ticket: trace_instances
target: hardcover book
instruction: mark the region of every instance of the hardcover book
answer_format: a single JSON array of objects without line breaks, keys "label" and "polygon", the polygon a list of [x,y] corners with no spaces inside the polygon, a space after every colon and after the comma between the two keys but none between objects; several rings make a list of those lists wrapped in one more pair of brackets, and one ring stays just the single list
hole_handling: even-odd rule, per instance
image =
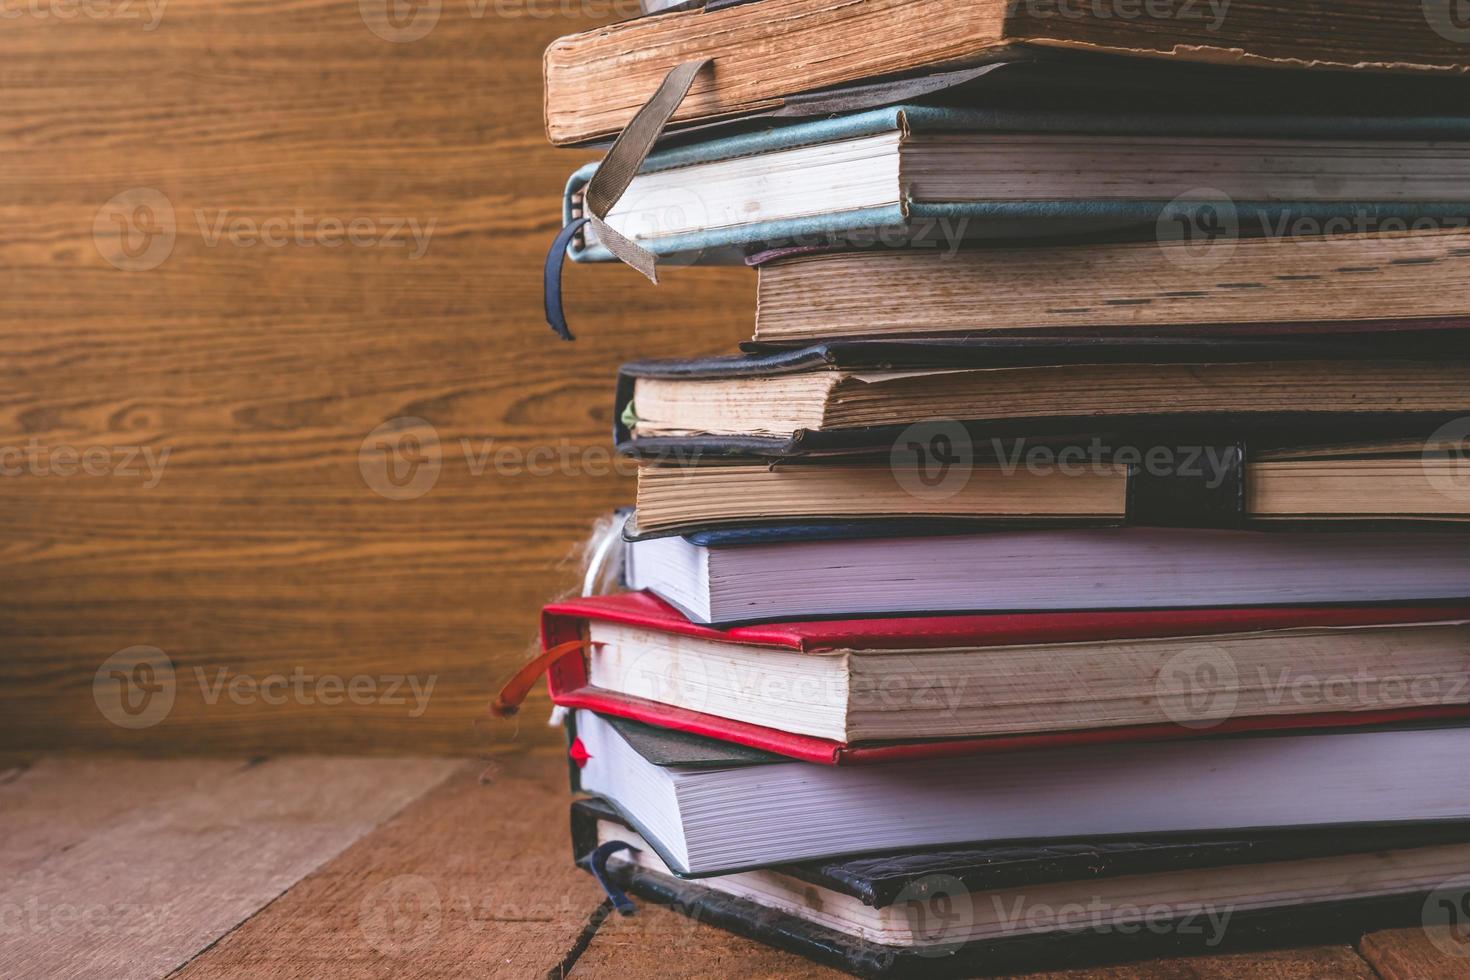
[{"label": "hardcover book", "polygon": [[677,534],[637,532],[625,549],[625,580],[628,587],[655,592],[695,622],[721,624],[984,611],[1142,609],[1407,602],[1470,598],[1470,551],[1462,535],[1419,528],[1344,532],[1341,521],[1325,530],[1250,531],[1154,527],[986,526],[982,521],[760,522]]},{"label": "hardcover book", "polygon": [[[550,693],[556,704],[715,738],[810,762],[845,765],[1311,726],[1332,727],[1467,715],[1464,644],[1470,607],[1457,605],[1133,611],[876,618],[748,625],[719,630],[690,622],[655,597],[635,593],[554,603],[543,612],[543,648],[566,651],[547,668]],[[1304,694],[1291,684],[1298,678],[1374,678],[1328,696]]]},{"label": "hardcover book", "polygon": [[571,804],[572,851],[579,866],[591,871],[600,847],[606,848],[604,875],[635,894],[705,922],[861,975],[891,977],[966,976],[1061,967],[1193,952],[1219,953],[1284,944],[1356,942],[1365,930],[1421,923],[1424,903],[1444,880],[1470,871],[1470,829],[1459,823],[1352,829],[1331,833],[1288,831],[1231,835],[1154,837],[918,850],[876,856],[792,864],[688,881],[677,876],[614,808],[593,797]]},{"label": "hardcover book", "polygon": [[687,743],[691,737],[581,710],[574,712],[577,787],[609,800],[676,874],[699,877],[833,857],[952,845],[1179,833],[1190,834],[1470,820],[1470,787],[1460,778],[1466,729],[1462,727],[1402,727],[1241,735],[1237,737],[1140,742],[1121,752],[1114,745],[1084,745],[1043,750],[932,758],[889,765],[839,767],[812,765],[705,738],[697,751],[682,743],[670,759],[658,746],[664,740]]},{"label": "hardcover book", "polygon": [[[1069,235],[1145,238],[1288,237],[1288,230],[1355,230],[1464,227],[1470,215],[1470,120],[1463,116],[1238,116],[1108,110],[1099,112],[905,105],[792,124],[674,147],[651,155],[605,219],[614,229],[655,253],[680,256],[682,262],[725,260],[735,250],[837,243],[917,247],[949,256],[966,240],[1021,240]],[[583,214],[582,192],[599,164],[592,162],[573,174],[567,186],[563,217],[568,221]],[[586,228],[569,253],[576,260],[610,260],[610,254]]]},{"label": "hardcover book", "polygon": [[621,130],[672,68],[694,60],[714,59],[672,118],[677,122],[705,121],[779,108],[789,96],[835,86],[978,65],[1060,50],[1141,59],[1241,66],[1457,76],[1468,66],[1451,7],[1381,0],[1346,5],[1320,0],[1289,0],[1248,5],[1165,3],[1134,8],[1137,16],[1121,17],[1101,5],[993,0],[959,3],[948,0],[762,0],[709,11],[693,10],[637,19],[560,38],[545,50],[545,128],[552,143],[567,144],[609,136]]}]

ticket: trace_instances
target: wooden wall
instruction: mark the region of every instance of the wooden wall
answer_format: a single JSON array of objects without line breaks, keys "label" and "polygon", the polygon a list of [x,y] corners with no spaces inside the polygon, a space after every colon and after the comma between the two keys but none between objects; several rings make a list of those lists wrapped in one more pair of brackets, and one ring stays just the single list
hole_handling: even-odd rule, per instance
[{"label": "wooden wall", "polygon": [[[26,0],[0,27],[0,512],[5,531],[0,616],[0,748],[116,749],[154,753],[312,751],[478,753],[549,741],[541,692],[516,724],[480,720],[496,680],[526,655],[540,602],[571,581],[562,561],[594,516],[629,498],[630,481],[613,473],[608,454],[612,370],[620,360],[726,349],[749,332],[754,279],[742,270],[678,270],[657,290],[621,267],[575,267],[567,277],[577,344],[559,343],[541,322],[539,262],[557,225],[560,184],[588,155],[548,148],[541,131],[540,52],[551,38],[614,18],[613,0]],[[411,682],[435,686],[417,718]],[[394,484],[383,446],[400,448]]]}]

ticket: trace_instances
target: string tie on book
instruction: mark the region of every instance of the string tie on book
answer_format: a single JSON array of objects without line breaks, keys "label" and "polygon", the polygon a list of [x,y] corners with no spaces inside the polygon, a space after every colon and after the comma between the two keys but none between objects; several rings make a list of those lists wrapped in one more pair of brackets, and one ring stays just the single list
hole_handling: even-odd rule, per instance
[{"label": "string tie on book", "polygon": [[624,841],[609,841],[595,848],[588,857],[588,865],[593,875],[619,913],[625,916],[636,914],[636,907],[623,890],[612,881],[606,865],[609,858],[612,854],[625,850],[636,854],[638,849]]},{"label": "string tie on book", "polygon": [[584,640],[576,639],[552,646],[525,663],[504,684],[490,707],[490,713],[496,718],[506,718],[515,715],[523,701],[542,674],[554,663],[564,656],[584,650]]},{"label": "string tie on book", "polygon": [[590,223],[602,245],[617,258],[657,284],[657,256],[614,229],[604,220],[632,182],[675,111],[688,93],[696,76],[713,59],[705,58],[679,65],[669,71],[655,92],[617,137],[583,191],[584,215],[572,220],[558,233],[547,255],[544,271],[544,303],[547,322],[558,336],[567,341],[575,340],[564,315],[561,280],[566,252],[577,233]]}]

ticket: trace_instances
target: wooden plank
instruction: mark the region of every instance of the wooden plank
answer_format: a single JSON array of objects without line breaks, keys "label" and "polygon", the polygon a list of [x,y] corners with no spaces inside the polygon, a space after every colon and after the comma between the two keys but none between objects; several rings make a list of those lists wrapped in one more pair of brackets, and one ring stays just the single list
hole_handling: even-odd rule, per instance
[{"label": "wooden plank", "polygon": [[170,776],[157,775],[153,801],[118,815],[76,844],[0,881],[7,908],[7,927],[0,936],[0,976],[154,978],[168,974],[350,844],[464,764],[450,760],[290,758],[238,766],[224,776],[181,787]]},{"label": "wooden plank", "polygon": [[[745,269],[672,269],[656,289],[625,268],[570,267],[566,284],[577,344],[557,342],[541,320],[540,260],[557,226],[564,177],[592,155],[549,148],[541,131],[540,53],[552,37],[624,14],[627,4],[456,3],[400,5],[439,12],[431,33],[413,42],[384,41],[367,23],[394,3],[360,0],[142,0],[100,7],[163,12],[157,25],[82,15],[10,17],[0,33],[0,151],[7,179],[0,183],[0,384],[0,450],[104,449],[110,461],[99,473],[64,475],[31,461],[0,481],[7,579],[0,605],[0,737],[16,749],[102,748],[266,754],[278,751],[466,753],[497,744],[517,749],[557,738],[539,726],[476,726],[493,686],[535,638],[537,606],[575,578],[563,561],[594,516],[631,499],[631,481],[609,462],[613,368],[622,360],[728,350],[751,330],[755,278]],[[251,678],[409,675],[437,681],[426,712],[412,717],[406,704],[207,700],[196,679],[222,670]],[[161,648],[177,670],[177,700],[161,723],[136,730],[111,724],[93,700],[93,676],[112,653],[140,644]],[[437,435],[437,481],[420,497],[393,500],[373,490],[387,458],[373,430],[398,417],[423,418]],[[172,248],[156,268],[120,269],[109,225],[134,215],[107,202],[137,187],[158,191],[175,218]],[[331,245],[331,221],[367,220],[379,236],[411,218],[432,232],[419,258],[408,247]],[[166,461],[155,483],[141,453]],[[250,230],[286,239],[278,248]]]},{"label": "wooden plank", "polygon": [[563,753],[543,751],[509,759],[481,783],[477,768],[458,775],[339,856],[188,965],[177,980],[276,980],[284,976],[345,978],[540,977],[562,961],[604,899],[596,883],[572,864],[567,828],[569,799]]},{"label": "wooden plank", "polygon": [[133,810],[197,788],[202,790],[248,765],[240,760],[206,759],[165,761],[129,759],[43,757],[0,778],[0,875],[15,876],[113,827]]},{"label": "wooden plank", "polygon": [[1026,980],[1325,980],[1376,980],[1373,970],[1348,947],[1314,947],[1216,956],[1169,958],[1097,969],[1028,974]]},{"label": "wooden plank", "polygon": [[[696,921],[669,910],[643,902],[634,917],[609,916],[571,971],[572,978],[710,976],[737,978],[811,977],[824,979],[847,975]],[[1174,958],[1125,964],[1112,967],[1026,974],[1026,980],[1322,980],[1326,978],[1373,980],[1374,972],[1350,949],[1343,946],[1215,956]]]},{"label": "wooden plank", "polygon": [[694,920],[664,907],[639,900],[636,915],[625,917],[614,914],[608,917],[569,973],[570,978],[665,977],[773,978],[800,977],[816,980],[835,980],[848,974]]},{"label": "wooden plank", "polygon": [[1360,955],[1386,980],[1459,980],[1470,975],[1470,945],[1463,926],[1458,932],[1443,924],[1426,927],[1383,930],[1365,935],[1360,942]]}]

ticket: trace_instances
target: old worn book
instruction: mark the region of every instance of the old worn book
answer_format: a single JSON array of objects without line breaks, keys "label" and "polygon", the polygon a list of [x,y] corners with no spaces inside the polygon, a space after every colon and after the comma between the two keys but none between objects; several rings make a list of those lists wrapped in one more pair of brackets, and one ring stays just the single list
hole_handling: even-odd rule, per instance
[{"label": "old worn book", "polygon": [[1354,942],[1369,929],[1422,924],[1425,906],[1445,882],[1470,870],[1470,826],[1458,822],[1338,830],[1331,834],[1300,830],[938,848],[786,865],[691,880],[679,879],[649,842],[606,802],[595,798],[572,803],[572,844],[579,866],[590,870],[600,846],[614,882],[707,925],[713,924],[862,976],[930,978],[991,975],[1151,956],[1222,952],[1285,944]]},{"label": "old worn book", "polygon": [[1284,329],[1303,330],[1326,314],[1343,323],[1397,322],[1398,327],[1412,326],[1415,319],[1464,318],[1470,313],[1470,228],[1441,232],[1215,239],[1202,236],[1193,241],[1071,244],[941,251],[879,248],[781,257],[760,264],[755,340],[780,344],[832,338],[971,334],[976,331],[1163,330],[1213,329],[1219,326],[1276,325]]},{"label": "old worn book", "polygon": [[[1465,227],[1470,216],[1470,120],[1462,115],[1232,115],[1066,107],[1022,110],[910,104],[762,129],[671,148],[652,155],[606,218],[611,226],[655,252],[702,264],[725,260],[729,251],[836,244],[869,248],[907,243],[948,257],[966,241],[1030,239],[1081,234],[1187,241],[1396,229]],[[564,213],[578,215],[596,163],[578,169],[569,182]],[[586,230],[571,254],[578,262],[610,259],[595,233]]]},{"label": "old worn book", "polygon": [[932,447],[927,463],[1005,461],[1015,471],[1040,440],[1098,438],[1104,446],[1149,449],[1248,442],[1256,459],[1263,449],[1336,446],[1335,455],[1416,455],[1463,451],[1466,372],[1470,372],[1470,334],[1463,319],[1299,323],[1281,331],[1205,330],[1189,335],[1117,331],[971,332],[962,336],[828,340],[804,347],[760,347],[745,355],[632,362],[621,367],[615,399],[615,437],[622,451],[678,466],[712,455],[793,459],[835,454],[916,455],[915,442]]},{"label": "old worn book", "polygon": [[622,129],[671,68],[691,60],[713,58],[673,118],[677,121],[717,119],[776,107],[796,93],[927,70],[962,68],[1035,50],[1066,50],[1229,65],[1460,75],[1470,61],[1451,4],[1423,4],[1389,0],[1277,0],[1244,6],[1218,2],[1168,2],[1142,5],[1119,17],[1109,5],[1007,0],[762,0],[709,11],[693,10],[628,21],[564,37],[550,44],[544,58],[546,130],[553,143],[565,144],[608,136]]},{"label": "old worn book", "polygon": [[991,420],[1061,417],[1119,417],[1166,413],[1292,412],[1299,410],[1321,413],[1448,412],[1466,410],[1470,379],[1470,362],[1321,360],[1281,363],[1265,362],[1058,364],[1050,366],[895,370],[812,370],[724,377],[638,377],[632,392],[633,438],[691,435],[783,437],[798,430],[821,431],[950,419]]},{"label": "old worn book", "polygon": [[[708,462],[699,464],[641,465],[638,472],[637,512],[642,531],[685,531],[743,523],[806,519],[941,517],[981,519],[1089,519],[1104,523],[1148,519],[1130,507],[1130,481],[1137,480],[1137,470],[1125,466],[1033,467],[978,463],[949,481],[943,473],[932,479],[924,467],[895,466],[889,461],[844,460],[771,466],[764,462]],[[1470,464],[1458,457],[1318,457],[1306,450],[1300,459],[1284,454],[1251,463],[1244,472],[1241,517],[1249,522],[1387,520],[1470,522]]]}]

